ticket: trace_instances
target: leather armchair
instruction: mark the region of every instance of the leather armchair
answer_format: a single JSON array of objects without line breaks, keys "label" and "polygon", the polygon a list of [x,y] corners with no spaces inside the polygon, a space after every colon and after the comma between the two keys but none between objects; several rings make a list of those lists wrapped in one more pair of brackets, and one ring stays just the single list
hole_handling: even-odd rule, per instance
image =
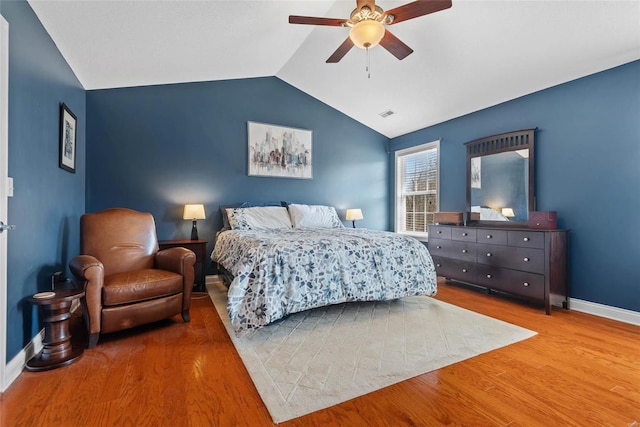
[{"label": "leather armchair", "polygon": [[83,315],[89,334],[89,348],[95,347],[101,333],[109,333],[160,320],[180,314],[185,322],[190,322],[189,308],[194,280],[195,254],[188,249],[177,247],[159,251],[154,219],[151,214],[122,208],[116,208],[83,215],[80,221],[80,255],[71,260],[70,269],[79,282],[84,285],[85,295],[82,300]]}]

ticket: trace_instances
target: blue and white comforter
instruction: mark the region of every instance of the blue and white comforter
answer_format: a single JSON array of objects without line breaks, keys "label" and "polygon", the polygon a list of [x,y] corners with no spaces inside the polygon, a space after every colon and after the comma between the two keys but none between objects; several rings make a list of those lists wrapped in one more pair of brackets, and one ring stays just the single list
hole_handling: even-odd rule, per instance
[{"label": "blue and white comforter", "polygon": [[359,229],[340,228],[336,229],[247,230],[232,230],[220,232],[211,258],[233,274],[234,278],[229,288],[227,306],[232,326],[238,336],[284,317],[289,314],[317,307],[349,301],[389,300],[407,296],[423,295],[434,296],[437,290],[434,264],[425,246],[413,238],[390,232]]}]

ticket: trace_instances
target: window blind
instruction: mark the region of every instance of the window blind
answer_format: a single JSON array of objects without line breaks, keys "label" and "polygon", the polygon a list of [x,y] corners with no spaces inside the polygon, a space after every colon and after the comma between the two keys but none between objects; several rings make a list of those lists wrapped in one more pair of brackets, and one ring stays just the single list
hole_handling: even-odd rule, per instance
[{"label": "window blind", "polygon": [[396,163],[397,183],[396,227],[397,231],[413,234],[426,234],[428,230],[428,225],[433,223],[433,213],[438,211],[439,152],[437,143],[426,144],[423,150],[419,148],[406,154],[398,154]]}]

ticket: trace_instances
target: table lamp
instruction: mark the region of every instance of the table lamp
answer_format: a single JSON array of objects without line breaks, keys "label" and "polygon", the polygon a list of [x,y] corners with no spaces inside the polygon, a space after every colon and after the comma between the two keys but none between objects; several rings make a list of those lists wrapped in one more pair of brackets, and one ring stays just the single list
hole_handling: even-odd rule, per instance
[{"label": "table lamp", "polygon": [[363,219],[363,215],[361,209],[347,209],[346,214],[346,220],[350,221],[351,219],[353,228],[356,228],[355,223],[356,220],[361,220]]},{"label": "table lamp", "polygon": [[205,213],[203,204],[186,204],[184,207],[183,220],[192,220],[191,240],[198,240],[198,235],[197,228],[196,224],[198,219],[205,219]]}]

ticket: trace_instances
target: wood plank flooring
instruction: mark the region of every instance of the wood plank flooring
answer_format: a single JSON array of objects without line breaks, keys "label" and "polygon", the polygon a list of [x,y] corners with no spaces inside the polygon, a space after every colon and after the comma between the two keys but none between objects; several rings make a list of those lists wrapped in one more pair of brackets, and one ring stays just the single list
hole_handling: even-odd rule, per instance
[{"label": "wood plank flooring", "polygon": [[[284,427],[311,426],[607,426],[636,427],[640,424],[640,327],[617,322],[577,312],[554,309],[552,316],[546,316],[542,307],[529,305],[440,281],[437,299],[537,331],[535,337],[417,377],[321,411],[279,425]],[[194,294],[190,323],[183,323],[179,317],[130,331],[102,336],[96,349],[86,350],[79,361],[69,366],[46,372],[24,372],[0,398],[0,426],[271,426],[272,421],[208,297],[203,294]],[[82,338],[80,316],[73,319],[75,338]]]}]

